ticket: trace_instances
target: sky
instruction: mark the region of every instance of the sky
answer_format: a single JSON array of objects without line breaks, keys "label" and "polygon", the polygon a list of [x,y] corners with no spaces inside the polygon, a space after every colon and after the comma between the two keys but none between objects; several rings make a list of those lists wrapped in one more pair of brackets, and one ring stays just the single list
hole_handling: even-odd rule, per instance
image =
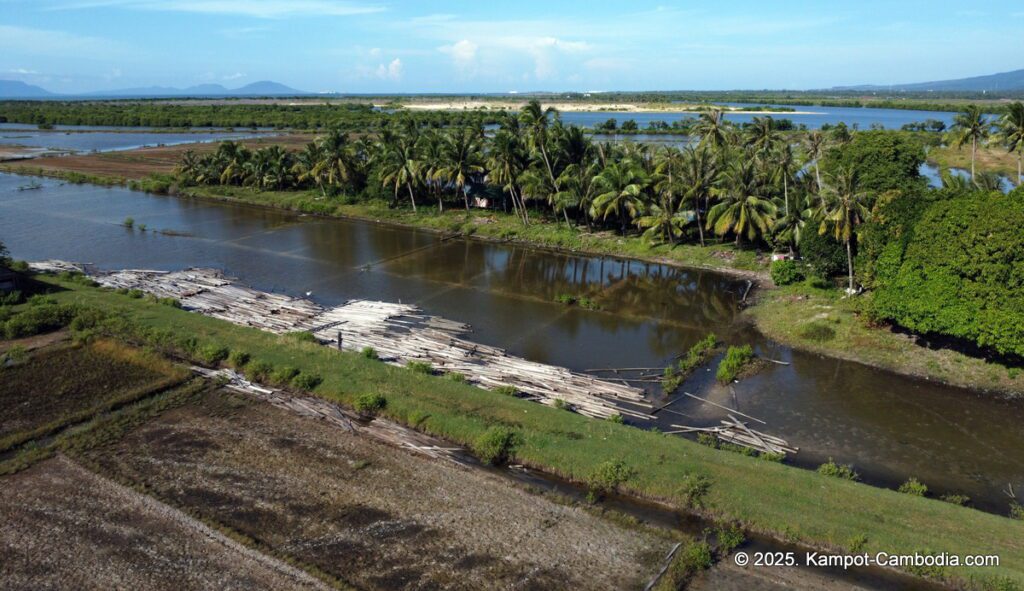
[{"label": "sky", "polygon": [[0,79],[18,80],[67,93],[154,86],[187,86],[213,82],[233,88],[258,80],[273,80],[308,92],[376,93],[654,90],[789,89],[827,88],[835,85],[904,83],[964,77],[1024,68],[1024,4],[1020,0],[956,1],[746,1],[698,2],[483,0],[0,0]]}]

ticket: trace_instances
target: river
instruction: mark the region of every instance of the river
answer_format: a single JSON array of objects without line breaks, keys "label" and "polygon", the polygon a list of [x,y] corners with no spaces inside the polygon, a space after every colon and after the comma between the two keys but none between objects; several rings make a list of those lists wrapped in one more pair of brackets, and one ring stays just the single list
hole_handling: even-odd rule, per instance
[{"label": "river", "polygon": [[[791,365],[770,364],[764,371],[727,389],[714,383],[712,364],[685,382],[683,389],[767,421],[756,428],[785,438],[802,449],[790,461],[811,468],[829,459],[853,464],[867,482],[893,487],[913,475],[939,493],[969,494],[980,508],[1006,513],[1007,500],[1001,491],[1010,483],[1024,491],[1024,455],[1019,434],[1024,405],[986,395],[899,376],[856,364],[798,352],[767,340],[739,318],[739,301],[747,282],[711,272],[462,239],[443,240],[435,233],[368,222],[307,217],[272,210],[0,174],[0,238],[17,258],[32,260],[58,258],[96,264],[106,269],[131,268],[179,269],[192,266],[218,267],[255,287],[298,295],[309,292],[316,301],[330,306],[354,297],[415,303],[430,313],[472,324],[474,340],[507,348],[513,354],[574,369],[663,366],[711,331],[730,344],[751,343],[759,354]],[[661,413],[660,429],[672,424],[713,426],[725,412],[689,398],[669,407],[689,417]],[[553,302],[559,294],[588,295],[603,308],[597,312]],[[120,225],[127,216],[135,219],[135,231]],[[41,189],[18,190],[33,181],[43,184]]]}]

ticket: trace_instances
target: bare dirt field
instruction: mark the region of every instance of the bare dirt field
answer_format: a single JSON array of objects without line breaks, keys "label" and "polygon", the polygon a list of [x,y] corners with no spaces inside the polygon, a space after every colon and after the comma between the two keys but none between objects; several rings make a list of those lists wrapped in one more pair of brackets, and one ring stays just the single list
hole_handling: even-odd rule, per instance
[{"label": "bare dirt field", "polygon": [[[188,149],[200,155],[217,150],[218,142],[208,142],[143,148],[132,150],[61,156],[46,156],[30,159],[4,163],[4,168],[12,172],[24,171],[70,171],[91,175],[115,176],[130,179],[141,179],[153,174],[170,174],[181,161],[181,157]],[[287,134],[246,139],[239,142],[253,149],[271,145],[280,145],[289,150],[297,150],[313,139],[312,134]]]},{"label": "bare dirt field", "polygon": [[238,395],[221,392],[205,395],[200,402],[172,410],[132,432],[115,445],[90,451],[86,461],[103,474],[121,481],[143,483],[151,494],[205,520],[215,522],[245,536],[279,556],[356,587],[374,589],[439,589],[519,588],[542,589],[638,589],[654,573],[673,540],[643,527],[624,527],[582,509],[560,504],[521,489],[498,476],[420,457]]},{"label": "bare dirt field", "polygon": [[0,480],[0,586],[9,590],[68,589],[139,589],[175,591],[189,589],[319,589],[327,586],[302,571],[266,557],[228,539],[178,511],[93,474],[62,456],[38,464],[27,470]]}]

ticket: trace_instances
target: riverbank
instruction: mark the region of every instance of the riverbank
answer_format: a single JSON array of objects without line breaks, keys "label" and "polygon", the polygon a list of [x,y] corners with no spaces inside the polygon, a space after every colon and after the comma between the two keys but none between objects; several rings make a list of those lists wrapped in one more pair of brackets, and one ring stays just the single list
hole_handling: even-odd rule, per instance
[{"label": "riverbank", "polygon": [[[995,173],[1008,178],[1013,182],[1017,183],[1018,165],[1017,155],[1008,151],[1001,147],[983,146],[977,150],[975,165],[977,171]],[[927,162],[941,169],[956,168],[969,171],[971,167],[971,150],[969,145],[961,148],[957,148],[949,146],[937,146],[929,148],[927,154]]]},{"label": "riverbank", "polygon": [[379,394],[387,400],[383,414],[394,420],[470,448],[491,428],[502,425],[522,436],[511,455],[515,461],[578,482],[590,482],[608,460],[619,460],[631,469],[622,489],[638,496],[669,504],[681,511],[695,511],[722,522],[739,522],[751,530],[786,541],[799,542],[823,549],[912,554],[916,551],[1000,554],[1000,567],[982,569],[940,568],[941,577],[980,587],[1001,577],[1024,585],[1024,523],[941,502],[898,493],[703,446],[683,439],[605,421],[599,421],[453,381],[383,364],[373,359],[255,330],[109,291],[48,277],[42,280],[61,289],[51,295],[56,301],[105,310],[126,320],[103,326],[123,338],[142,339],[154,346],[183,353],[214,348],[247,353],[256,361],[275,368],[288,367],[323,378],[313,393],[350,406],[365,393]]},{"label": "riverbank", "polygon": [[[971,389],[1013,395],[1024,392],[1024,377],[996,364],[948,349],[935,350],[918,344],[913,337],[892,332],[889,328],[870,325],[859,311],[861,298],[843,299],[839,291],[797,287],[775,290],[767,271],[767,253],[736,249],[731,243],[702,247],[693,244],[673,245],[650,245],[636,236],[623,237],[611,232],[590,233],[583,227],[570,229],[558,220],[538,220],[526,227],[513,215],[498,211],[450,209],[439,214],[432,203],[422,203],[418,214],[406,208],[391,208],[384,202],[346,204],[339,200],[325,200],[317,192],[301,191],[266,192],[239,187],[222,186],[175,188],[173,178],[141,174],[158,163],[172,170],[171,147],[137,151],[137,166],[126,169],[135,179],[108,174],[123,164],[115,157],[83,156],[79,158],[41,159],[34,162],[0,165],[0,170],[60,178],[73,182],[128,186],[134,189],[176,193],[182,196],[265,207],[321,216],[346,218],[434,231],[446,235],[529,246],[590,255],[619,257],[673,266],[709,270],[752,281],[766,290],[751,292],[758,295],[746,312],[763,335],[793,348],[856,362],[895,373]],[[824,311],[831,309],[839,338],[808,337],[799,332],[804,326],[819,322]],[[47,163],[48,168],[32,166],[37,162]],[[87,173],[69,170],[73,166]]]},{"label": "riverbank", "polygon": [[[813,111],[800,111],[793,109],[748,109],[744,108],[692,103],[657,102],[645,103],[621,102],[544,102],[544,108],[552,107],[561,112],[618,112],[641,113],[659,112],[664,113],[695,113],[708,112],[715,109],[732,114],[777,115],[812,115],[821,113]],[[379,108],[393,108],[397,105],[405,109],[419,111],[435,111],[477,110],[518,111],[527,104],[528,100],[488,100],[454,99],[442,101],[399,101],[392,103],[373,105]]]},{"label": "riverbank", "polygon": [[850,298],[837,289],[820,289],[803,285],[794,285],[758,292],[755,302],[743,312],[766,337],[793,348],[859,363],[892,372],[960,387],[1016,397],[1024,397],[1024,372],[945,348],[930,348],[911,335],[896,332],[885,326],[873,326],[864,312],[871,296],[867,294]]}]

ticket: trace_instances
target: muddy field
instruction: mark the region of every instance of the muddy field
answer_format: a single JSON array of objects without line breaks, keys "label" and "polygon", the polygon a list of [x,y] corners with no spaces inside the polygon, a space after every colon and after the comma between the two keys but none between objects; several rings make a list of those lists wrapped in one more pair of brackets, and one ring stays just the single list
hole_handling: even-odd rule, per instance
[{"label": "muddy field", "polygon": [[21,439],[18,434],[35,432],[48,426],[56,426],[68,421],[79,420],[97,410],[132,399],[182,380],[185,374],[168,363],[106,341],[77,348],[68,344],[51,346],[35,355],[31,362],[0,369],[0,444]]},{"label": "muddy field", "polygon": [[[153,174],[167,174],[172,173],[181,160],[182,154],[189,149],[200,155],[217,150],[218,143],[197,143],[143,148],[132,150],[61,156],[47,156],[24,160],[4,163],[4,167],[13,173],[20,170],[69,171],[90,175],[117,176],[129,179],[141,179]],[[298,150],[314,138],[311,134],[288,134],[277,136],[269,136],[243,140],[239,142],[253,149],[276,144],[291,150]]]},{"label": "muddy field", "polygon": [[152,494],[195,515],[222,524],[303,565],[360,588],[380,589],[491,588],[571,589],[621,589],[642,587],[673,543],[661,534],[644,528],[621,526],[576,507],[563,505],[525,491],[496,476],[422,458],[237,395],[214,392],[198,403],[173,410],[138,429],[113,446],[92,451],[88,459],[104,474],[119,480],[143,483]]},{"label": "muddy field", "polygon": [[268,558],[222,536],[175,510],[91,473],[62,456],[39,464],[26,471],[0,479],[0,587],[10,590],[67,589],[141,589],[174,591],[186,589],[321,589],[327,586],[299,570]]}]

